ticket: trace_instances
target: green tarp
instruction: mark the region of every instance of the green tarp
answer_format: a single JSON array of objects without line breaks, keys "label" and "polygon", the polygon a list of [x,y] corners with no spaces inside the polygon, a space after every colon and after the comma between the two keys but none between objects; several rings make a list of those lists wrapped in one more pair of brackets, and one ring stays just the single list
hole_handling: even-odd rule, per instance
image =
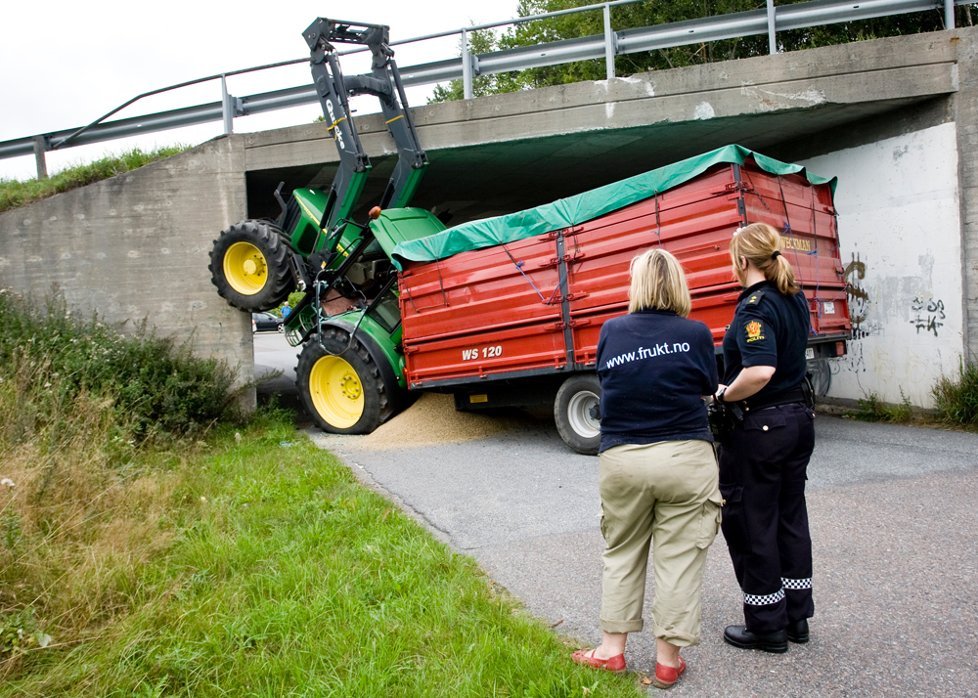
[{"label": "green tarp", "polygon": [[672,189],[698,176],[717,164],[743,164],[749,158],[764,171],[777,175],[802,173],[811,184],[829,184],[834,192],[836,178],[828,179],[807,173],[803,166],[779,161],[738,145],[730,145],[582,193],[533,208],[500,216],[467,222],[430,236],[396,244],[391,255],[399,267],[406,261],[424,262],[447,258],[458,253],[516,241],[525,238],[577,225]]}]

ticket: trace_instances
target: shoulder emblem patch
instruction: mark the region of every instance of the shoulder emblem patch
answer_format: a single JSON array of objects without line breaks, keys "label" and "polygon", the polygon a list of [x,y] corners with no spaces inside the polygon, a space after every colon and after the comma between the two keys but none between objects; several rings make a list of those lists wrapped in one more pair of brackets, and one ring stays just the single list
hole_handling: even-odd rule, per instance
[{"label": "shoulder emblem patch", "polygon": [[745,325],[746,337],[746,341],[750,343],[762,340],[764,339],[763,326],[758,320],[751,320]]}]

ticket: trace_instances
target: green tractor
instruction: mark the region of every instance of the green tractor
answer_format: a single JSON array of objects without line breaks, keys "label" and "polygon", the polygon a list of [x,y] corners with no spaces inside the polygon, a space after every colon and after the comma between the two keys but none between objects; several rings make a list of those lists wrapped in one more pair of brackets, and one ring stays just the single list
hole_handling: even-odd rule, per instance
[{"label": "green tractor", "polygon": [[[430,235],[446,228],[432,213],[408,207],[429,161],[419,143],[389,40],[389,27],[319,18],[303,33],[311,52],[311,69],[327,125],[341,159],[329,191],[304,188],[294,190],[286,203],[279,187],[274,194],[282,210],[276,220],[245,220],[229,227],[213,242],[209,268],[219,294],[235,307],[248,312],[278,308],[296,288],[306,293],[286,320],[286,335],[291,346],[303,346],[296,371],[299,393],[318,426],[331,433],[367,434],[402,407],[407,398],[401,349],[396,270],[388,254],[398,242]],[[349,96],[375,95],[381,103],[384,118],[397,147],[398,159],[378,206],[373,208],[367,223],[352,220],[372,165],[350,118]],[[371,73],[344,78],[333,42],[368,46],[372,56]]]}]

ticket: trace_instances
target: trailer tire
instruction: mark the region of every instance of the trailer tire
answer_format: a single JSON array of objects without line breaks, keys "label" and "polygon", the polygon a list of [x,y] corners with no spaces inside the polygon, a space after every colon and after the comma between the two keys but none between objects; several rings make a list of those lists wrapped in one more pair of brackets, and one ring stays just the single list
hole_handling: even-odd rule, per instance
[{"label": "trailer tire", "polygon": [[297,385],[304,405],[318,427],[326,432],[341,434],[366,434],[371,432],[395,413],[397,386],[387,385],[382,372],[363,343],[337,327],[324,328],[321,342],[318,335],[311,337],[302,350],[296,369]]},{"label": "trailer tire", "polygon": [[824,398],[827,394],[831,386],[832,378],[831,368],[826,358],[807,360],[807,377],[812,387],[814,398]]},{"label": "trailer tire", "polygon": [[573,450],[581,454],[593,455],[597,453],[600,441],[600,385],[596,374],[578,374],[567,378],[561,385],[554,400],[554,419],[560,437]]},{"label": "trailer tire", "polygon": [[233,307],[250,312],[269,310],[281,304],[295,287],[295,280],[288,258],[292,253],[278,228],[269,222],[256,220],[246,220],[224,229],[213,243],[208,267],[219,294]]}]

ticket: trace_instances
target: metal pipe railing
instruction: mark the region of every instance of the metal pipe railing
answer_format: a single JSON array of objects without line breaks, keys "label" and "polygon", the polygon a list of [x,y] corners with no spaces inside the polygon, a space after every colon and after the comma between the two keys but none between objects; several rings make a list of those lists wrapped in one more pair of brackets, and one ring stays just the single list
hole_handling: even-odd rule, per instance
[{"label": "metal pipe railing", "polygon": [[[462,79],[465,99],[472,98],[474,77],[585,60],[605,60],[607,79],[615,78],[615,56],[753,35],[767,35],[770,53],[777,53],[777,32],[835,23],[932,10],[942,11],[945,28],[954,28],[954,6],[975,4],[973,0],[819,0],[776,7],[774,0],[766,0],[762,9],[615,32],[612,26],[612,8],[641,0],[615,0],[581,7],[479,25],[391,42],[392,48],[452,36],[460,36],[460,57],[400,68],[403,81],[407,87]],[[212,75],[141,93],[85,126],[0,142],[0,159],[34,154],[39,179],[47,176],[45,151],[222,120],[225,134],[233,133],[234,118],[315,102],[318,98],[312,85],[302,85],[238,98],[229,93],[227,78],[308,62],[308,56]],[[603,14],[603,34],[477,55],[471,53],[469,37],[474,32],[518,25],[569,14],[601,10]],[[221,101],[109,121],[105,120],[142,99],[215,80],[220,80]],[[364,48],[354,48],[339,55],[362,53]]]}]

